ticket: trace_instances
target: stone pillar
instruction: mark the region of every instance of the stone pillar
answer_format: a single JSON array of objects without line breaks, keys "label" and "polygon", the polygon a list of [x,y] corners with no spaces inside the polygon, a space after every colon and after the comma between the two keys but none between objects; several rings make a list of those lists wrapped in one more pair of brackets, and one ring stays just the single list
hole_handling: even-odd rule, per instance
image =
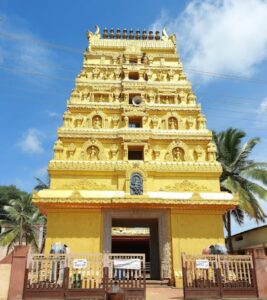
[{"label": "stone pillar", "polygon": [[254,266],[256,273],[256,278],[258,290],[258,294],[259,298],[263,298],[267,297],[267,257],[265,253],[264,248],[259,248],[257,249],[253,249],[254,263],[255,264]]},{"label": "stone pillar", "polygon": [[27,246],[16,246],[12,254],[12,262],[10,278],[10,282],[8,294],[8,300],[18,299],[23,299],[24,282],[25,276],[26,264],[27,260],[28,248]]}]

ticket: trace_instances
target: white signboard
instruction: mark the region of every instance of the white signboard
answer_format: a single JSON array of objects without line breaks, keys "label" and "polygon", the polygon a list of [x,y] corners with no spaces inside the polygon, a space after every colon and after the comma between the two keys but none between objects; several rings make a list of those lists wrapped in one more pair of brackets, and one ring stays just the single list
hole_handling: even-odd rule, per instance
[{"label": "white signboard", "polygon": [[196,259],[196,268],[199,269],[209,269],[209,260],[205,259]]},{"label": "white signboard", "polygon": [[141,268],[141,260],[139,259],[114,259],[113,264],[114,262],[114,268],[119,269],[129,269],[140,270]]},{"label": "white signboard", "polygon": [[73,262],[73,268],[76,269],[82,269],[87,268],[87,259],[74,259]]}]

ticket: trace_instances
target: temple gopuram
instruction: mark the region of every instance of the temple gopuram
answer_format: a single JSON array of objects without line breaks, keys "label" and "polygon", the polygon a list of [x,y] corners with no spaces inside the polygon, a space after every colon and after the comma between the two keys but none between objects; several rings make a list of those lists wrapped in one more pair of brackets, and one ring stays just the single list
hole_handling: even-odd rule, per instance
[{"label": "temple gopuram", "polygon": [[216,148],[212,141],[212,132],[206,128],[206,119],[183,69],[176,47],[176,36],[161,32],[105,29],[101,35],[98,26],[95,32],[88,32],[89,45],[84,54],[83,65],[67,104],[67,109],[63,116],[63,124],[58,130],[58,137],[54,147],[54,157],[49,163],[48,169],[51,181],[50,188],[34,194],[34,202],[47,216],[47,226],[45,252],[49,253],[54,243],[64,243],[71,253],[94,253],[105,252],[128,253],[146,253],[146,259],[150,267],[150,278],[155,279],[169,278],[174,279],[178,287],[182,286],[181,253],[201,254],[204,247],[215,244],[224,244],[223,222],[222,215],[237,204],[237,199],[230,194],[220,191],[219,177],[222,171],[220,163],[216,161]]}]

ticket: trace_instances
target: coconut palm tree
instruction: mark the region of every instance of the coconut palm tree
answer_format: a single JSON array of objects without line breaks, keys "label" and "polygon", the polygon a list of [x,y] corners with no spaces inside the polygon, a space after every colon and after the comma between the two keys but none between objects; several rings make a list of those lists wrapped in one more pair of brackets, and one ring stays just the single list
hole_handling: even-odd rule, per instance
[{"label": "coconut palm tree", "polygon": [[[6,217],[7,217],[5,212],[3,209],[4,206],[7,205],[9,200],[15,198],[19,197],[21,195],[26,194],[26,192],[22,191],[19,189],[14,185],[10,185],[8,186],[0,186],[0,218],[3,219]],[[0,233],[1,231],[1,224],[0,226]]]},{"label": "coconut palm tree", "polygon": [[43,181],[39,178],[35,177],[36,181],[37,181],[37,185],[34,187],[34,191],[37,192],[44,189],[49,189],[50,183],[50,179],[48,176],[47,183]]},{"label": "coconut palm tree", "polygon": [[32,198],[31,194],[26,194],[24,195],[20,195],[18,198],[9,200],[7,205],[4,206],[3,209],[5,213],[5,218],[0,218],[0,226],[3,224],[6,230],[0,234],[0,244],[3,246],[7,246],[7,253],[12,249],[14,245],[18,244],[20,245],[24,244],[33,246],[34,248],[38,250],[38,241],[39,227],[43,225],[45,221],[45,217],[39,212],[38,208],[34,206],[32,202]]},{"label": "coconut palm tree", "polygon": [[259,204],[258,199],[267,200],[267,163],[257,162],[248,158],[250,154],[259,141],[259,138],[252,138],[242,145],[242,139],[247,135],[243,131],[233,128],[229,128],[226,130],[218,133],[214,132],[212,136],[217,147],[217,160],[221,163],[223,170],[220,179],[221,190],[230,192],[231,193],[236,193],[239,195],[240,203],[236,208],[228,211],[224,216],[224,222],[228,237],[228,245],[230,253],[234,252],[231,237],[231,216],[233,216],[240,225],[243,223],[244,215],[245,214],[259,222],[264,222],[266,215]]}]

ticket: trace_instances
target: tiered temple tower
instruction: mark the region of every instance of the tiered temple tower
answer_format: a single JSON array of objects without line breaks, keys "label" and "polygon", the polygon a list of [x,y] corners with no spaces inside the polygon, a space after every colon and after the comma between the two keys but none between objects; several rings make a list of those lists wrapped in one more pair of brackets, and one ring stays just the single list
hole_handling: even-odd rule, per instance
[{"label": "tiered temple tower", "polygon": [[34,201],[48,216],[46,243],[46,252],[50,251],[52,243],[61,242],[67,245],[72,253],[78,253],[112,251],[112,237],[111,230],[112,226],[135,227],[148,227],[150,231],[150,242],[149,246],[152,278],[169,277],[175,278],[177,286],[181,286],[181,253],[201,253],[202,249],[211,244],[224,244],[222,214],[237,203],[232,195],[220,191],[219,178],[222,166],[216,161],[216,149],[212,141],[212,134],[206,127],[206,120],[190,84],[185,75],[179,56],[176,52],[176,40],[175,35],[168,36],[164,29],[161,37],[158,32],[106,30],[100,35],[98,26],[95,33],[88,32],[89,46],[84,55],[83,67],[76,80],[76,84],[68,101],[67,110],[64,114],[62,127],[58,129],[58,138],[54,147],[54,157],[50,162],[48,168],[51,180],[50,189],[34,194]]}]

